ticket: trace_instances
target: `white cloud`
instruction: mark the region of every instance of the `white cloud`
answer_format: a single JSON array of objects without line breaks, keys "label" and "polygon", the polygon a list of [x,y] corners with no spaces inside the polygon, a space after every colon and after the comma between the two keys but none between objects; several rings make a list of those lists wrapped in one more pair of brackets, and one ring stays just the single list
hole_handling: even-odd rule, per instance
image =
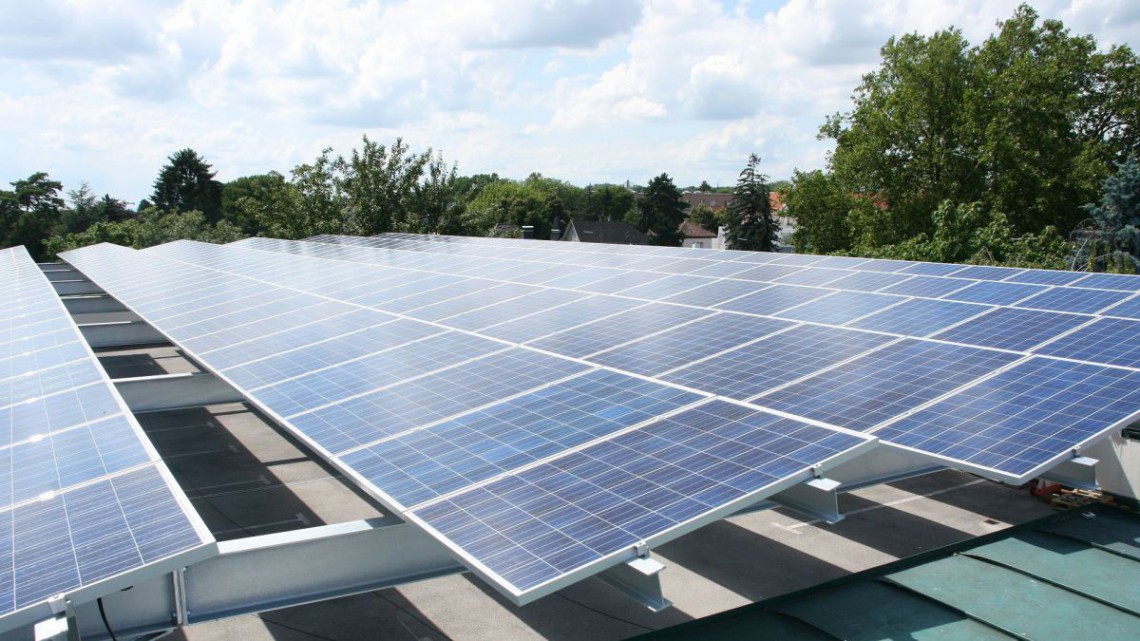
[{"label": "white cloud", "polygon": [[[464,173],[493,172],[520,178],[534,171],[576,182],[645,180],[666,170],[681,184],[732,182],[748,153],[760,153],[764,171],[776,178],[823,164],[827,147],[814,136],[826,115],[845,109],[862,74],[876,67],[879,47],[892,35],[958,26],[969,41],[979,44],[1018,4],[1017,0],[862,1],[802,0],[725,3],[712,0],[485,0],[481,1],[281,0],[55,0],[0,4],[0,132],[12,152],[0,155],[0,181],[14,180],[43,169],[70,188],[87,179],[94,189],[132,200],[143,197],[168,154],[190,146],[206,157],[224,179],[272,170],[285,172],[330,146],[347,153],[364,133],[383,142],[402,135],[415,149],[437,148]],[[1140,5],[1131,0],[1041,0],[1035,5],[1043,16],[1062,19],[1074,33],[1093,33],[1101,43],[1140,44]]]}]

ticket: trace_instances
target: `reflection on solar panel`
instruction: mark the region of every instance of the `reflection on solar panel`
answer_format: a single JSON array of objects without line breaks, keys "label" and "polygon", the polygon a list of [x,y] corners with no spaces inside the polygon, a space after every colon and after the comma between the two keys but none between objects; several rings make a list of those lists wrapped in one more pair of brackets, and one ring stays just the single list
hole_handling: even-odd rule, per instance
[{"label": "reflection on solar panel", "polygon": [[990,312],[934,335],[938,339],[994,348],[1024,351],[1090,321],[1092,317],[1009,308],[997,308]]},{"label": "reflection on solar panel", "polygon": [[1066,446],[1082,443],[1102,432],[1105,425],[1113,425],[1136,416],[1140,394],[1140,372],[1040,358],[1033,358],[882,429],[876,432],[895,443],[956,460],[963,460],[1016,476],[1031,474],[1064,455]]},{"label": "reflection on solar panel", "polygon": [[14,615],[22,610],[34,619],[49,617],[48,598],[86,588],[98,592],[100,583],[120,575],[154,576],[213,551],[209,534],[193,512],[98,365],[47,279],[22,247],[0,250],[0,379],[0,424],[5,427],[0,443],[0,632],[22,624]]},{"label": "reflection on solar panel", "polygon": [[[590,357],[590,361],[615,368],[650,376],[685,365],[694,361],[738,346],[771,333],[791,327],[792,323],[769,319],[759,319],[731,313],[720,313],[637,341],[626,345],[601,352]],[[700,340],[688,340],[697,336]]]},{"label": "reflection on solar panel", "polygon": [[[436,535],[473,569],[523,603],[605,567],[634,558],[636,541],[663,542],[808,477],[810,466],[861,452],[869,437],[825,426],[871,430],[985,381],[986,377],[1029,357],[1026,351],[1096,318],[1091,315],[999,308],[949,300],[957,289],[1011,303],[1038,293],[1059,304],[1079,306],[1077,288],[988,280],[1032,273],[893,261],[542,242],[389,235],[377,238],[322,237],[321,243],[248,239],[223,248],[181,241],[138,253],[106,246],[69,253],[67,258],[231,382],[388,506]],[[215,303],[256,297],[259,304],[244,313],[222,312]],[[264,343],[288,336],[298,341],[275,354],[261,351]],[[232,331],[239,353],[220,366]],[[1007,352],[955,344],[997,342]],[[328,328],[313,320],[335,310]],[[964,459],[961,467],[993,473]],[[844,322],[870,330],[841,329]]]},{"label": "reflection on solar panel", "polygon": [[1081,313],[1094,313],[1119,302],[1131,295],[1125,292],[1120,292],[1096,290],[1082,290],[1074,288],[1053,288],[1042,292],[1018,303],[1014,306],[1039,309],[1050,311]]},{"label": "reflection on solar panel", "polygon": [[1038,350],[1039,353],[1077,360],[1136,368],[1140,369],[1140,321],[1112,318],[1102,318],[1091,324],[1081,328],[1060,340],[1046,344]]},{"label": "reflection on solar panel", "polygon": [[777,313],[782,318],[837,325],[841,325],[855,319],[877,312],[907,299],[901,297],[857,292],[841,291]]},{"label": "reflection on solar panel", "polygon": [[1017,360],[1017,356],[1008,353],[905,339],[899,342],[850,361],[793,385],[765,394],[758,402],[765,406],[836,425],[842,425],[853,429],[866,430],[992,372],[996,369]]},{"label": "reflection on solar panel", "polygon": [[885,335],[808,325],[801,325],[783,333],[747,345],[665,374],[659,378],[720,395],[743,400],[782,384],[787,383],[882,345],[894,339]]},{"label": "reflection on solar panel", "polygon": [[1122,317],[1140,320],[1140,296],[1135,296],[1118,304],[1113,307],[1103,311],[1105,315]]},{"label": "reflection on solar panel", "polygon": [[941,298],[952,300],[987,304],[1004,305],[1010,305],[1046,290],[1043,286],[1025,284],[982,281],[945,295]]},{"label": "reflection on solar panel", "polygon": [[920,337],[924,337],[991,309],[987,306],[948,301],[921,299],[911,299],[882,311],[850,323],[849,327]]}]

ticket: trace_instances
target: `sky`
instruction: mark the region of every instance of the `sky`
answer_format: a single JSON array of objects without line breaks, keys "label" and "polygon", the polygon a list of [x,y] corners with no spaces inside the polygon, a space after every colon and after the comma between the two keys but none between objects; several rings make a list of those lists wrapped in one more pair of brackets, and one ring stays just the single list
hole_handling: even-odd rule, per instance
[{"label": "sky", "polygon": [[[893,35],[958,27],[969,42],[979,45],[1020,3],[1006,0],[746,0],[720,2],[709,0],[364,0],[4,0],[0,11],[0,186],[44,170],[70,190],[86,182],[94,192],[134,202],[151,194],[154,178],[171,154],[188,146],[206,158],[222,181],[311,162],[327,147],[347,156],[366,136],[385,145],[400,137],[415,151],[436,150],[463,175],[490,173],[519,180],[534,172],[580,185],[604,182],[644,184],[664,171],[679,185],[732,185],[751,152],[762,156],[761,170],[774,179],[825,166],[830,144],[815,137],[826,116],[847,110],[862,75],[878,68],[880,47]],[[1075,34],[1092,34],[1102,48],[1121,43],[1140,50],[1140,3],[1135,0],[1039,0],[1032,5],[1044,18],[1058,18]]]}]

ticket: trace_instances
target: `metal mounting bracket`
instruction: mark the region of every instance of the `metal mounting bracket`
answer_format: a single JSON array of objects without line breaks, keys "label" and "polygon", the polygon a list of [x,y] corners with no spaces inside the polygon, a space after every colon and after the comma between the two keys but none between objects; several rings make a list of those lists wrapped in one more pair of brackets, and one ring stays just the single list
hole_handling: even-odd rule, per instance
[{"label": "metal mounting bracket", "polygon": [[1069,487],[1091,490],[1099,490],[1096,475],[1096,466],[1099,460],[1079,455],[1057,465],[1042,475],[1045,478]]},{"label": "metal mounting bracket", "polygon": [[597,576],[618,590],[655,612],[659,612],[671,606],[671,602],[663,596],[659,574],[665,568],[663,564],[645,555],[608,569]]},{"label": "metal mounting bracket", "polygon": [[787,508],[801,513],[830,524],[834,524],[843,518],[838,509],[837,490],[841,484],[837,481],[820,477],[796,485],[770,497],[770,501]]}]

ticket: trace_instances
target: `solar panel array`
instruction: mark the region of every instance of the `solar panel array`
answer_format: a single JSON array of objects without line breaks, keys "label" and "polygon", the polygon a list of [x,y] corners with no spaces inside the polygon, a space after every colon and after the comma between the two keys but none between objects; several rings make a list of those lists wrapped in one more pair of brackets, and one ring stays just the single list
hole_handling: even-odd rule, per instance
[{"label": "solar panel array", "polygon": [[276,417],[385,503],[438,537],[471,567],[520,601],[529,600],[630,555],[631,541],[662,542],[807,477],[813,465],[844,460],[868,444],[857,431],[930,459],[1014,483],[1033,477],[1140,413],[1140,358],[1135,349],[1140,277],[850,258],[491,239],[386,235],[378,238],[320,237],[308,242],[249,239],[223,247],[181,241],[139,252],[104,245],[69,253],[64,257]]},{"label": "solar panel array", "polygon": [[[661,543],[757,501],[874,446],[870,437],[775,414],[640,374],[686,365],[673,348],[678,331],[701,331],[711,338],[701,352],[707,355],[796,325],[790,321],[757,319],[721,311],[462,276],[183,242],[139,252],[106,244],[66,253],[65,258],[269,413],[389,507],[436,536],[471,567],[522,603],[636,555],[635,542]],[[641,358],[637,344],[648,331],[660,337],[660,358]],[[581,274],[559,269],[544,279],[588,284]],[[592,323],[589,332],[563,332],[570,320]]]},{"label": "solar panel array", "polygon": [[60,593],[71,594],[158,562],[175,563],[193,551],[202,549],[213,541],[111,385],[45,276],[21,246],[0,251],[0,376],[0,544],[0,629],[11,627],[14,614],[29,609]]}]

